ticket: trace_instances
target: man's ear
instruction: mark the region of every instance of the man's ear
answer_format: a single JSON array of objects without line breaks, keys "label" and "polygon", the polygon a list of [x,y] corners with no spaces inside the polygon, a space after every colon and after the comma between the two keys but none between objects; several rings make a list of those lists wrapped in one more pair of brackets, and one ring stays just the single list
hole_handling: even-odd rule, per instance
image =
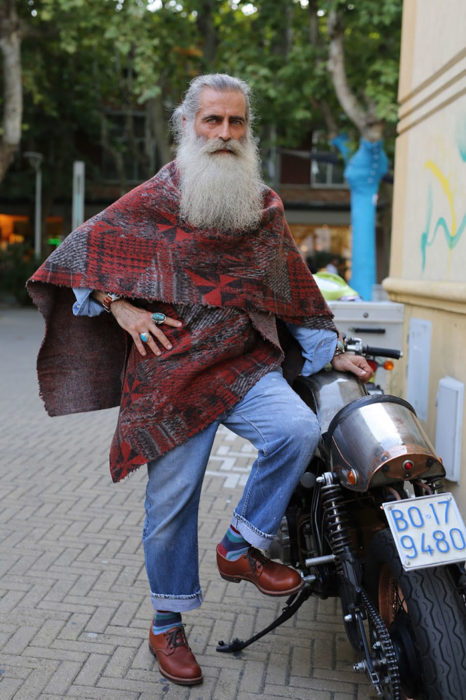
[{"label": "man's ear", "polygon": [[185,116],[183,114],[182,119],[182,127],[184,131],[186,127],[186,124],[187,120]]}]

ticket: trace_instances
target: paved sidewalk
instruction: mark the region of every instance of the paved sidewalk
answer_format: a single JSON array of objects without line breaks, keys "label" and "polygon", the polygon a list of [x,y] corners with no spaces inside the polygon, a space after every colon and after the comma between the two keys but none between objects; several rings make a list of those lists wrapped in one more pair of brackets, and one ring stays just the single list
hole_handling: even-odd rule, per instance
[{"label": "paved sidewalk", "polygon": [[204,671],[204,684],[190,689],[172,685],[160,676],[146,643],[152,613],[140,544],[146,471],[142,468],[122,484],[112,485],[108,469],[108,450],[116,419],[116,410],[54,418],[47,417],[39,397],[35,372],[35,359],[42,335],[43,321],[34,309],[4,308],[0,309],[1,409],[0,453],[3,459],[0,474],[0,700],[21,700],[75,698],[110,700],[250,700],[254,698],[310,700],[361,700],[374,697],[365,678],[351,671],[355,657],[344,634],[337,600],[308,600],[294,618],[237,656],[220,654],[214,650],[219,639],[245,638],[269,623],[280,611],[283,601],[266,598],[248,583],[227,583],[218,576],[215,563],[215,545],[224,533],[254,457],[253,447],[224,429],[219,431],[204,483],[199,527],[201,580],[206,600],[201,608],[185,615],[188,638]]}]

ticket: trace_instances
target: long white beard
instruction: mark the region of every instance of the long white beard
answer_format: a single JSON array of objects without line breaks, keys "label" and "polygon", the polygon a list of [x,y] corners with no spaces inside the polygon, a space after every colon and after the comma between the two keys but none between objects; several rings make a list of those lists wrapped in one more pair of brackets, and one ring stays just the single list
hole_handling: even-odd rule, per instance
[{"label": "long white beard", "polygon": [[[247,230],[255,228],[261,219],[262,211],[262,184],[256,147],[251,138],[247,136],[243,141],[233,140],[225,142],[220,139],[208,139],[197,137],[193,129],[188,127],[179,144],[177,154],[177,161],[180,172],[180,188],[181,192],[180,211],[182,218],[195,226],[205,228],[217,228],[223,231],[230,230]],[[228,149],[231,153],[219,153],[215,151]]]}]

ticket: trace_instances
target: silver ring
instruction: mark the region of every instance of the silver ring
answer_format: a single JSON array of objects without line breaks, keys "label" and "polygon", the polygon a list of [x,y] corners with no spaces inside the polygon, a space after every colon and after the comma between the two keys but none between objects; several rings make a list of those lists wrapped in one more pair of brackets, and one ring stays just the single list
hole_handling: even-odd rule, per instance
[{"label": "silver ring", "polygon": [[152,319],[156,325],[158,325],[164,323],[166,319],[166,315],[164,313],[160,312],[154,312],[152,315]]},{"label": "silver ring", "polygon": [[147,343],[149,339],[149,334],[145,332],[144,332],[140,334],[140,336],[141,340],[145,343]]}]

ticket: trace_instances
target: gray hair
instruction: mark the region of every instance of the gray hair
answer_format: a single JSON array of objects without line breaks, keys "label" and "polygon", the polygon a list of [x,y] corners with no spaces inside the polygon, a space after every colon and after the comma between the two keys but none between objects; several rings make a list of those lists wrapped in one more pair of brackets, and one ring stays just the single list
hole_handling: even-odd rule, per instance
[{"label": "gray hair", "polygon": [[181,137],[183,129],[183,118],[192,123],[196,115],[200,108],[200,97],[201,91],[205,88],[210,88],[217,91],[238,91],[242,93],[244,97],[246,105],[246,120],[249,127],[253,118],[250,101],[251,91],[249,86],[245,81],[227,74],[217,73],[198,76],[192,80],[188,89],[185,94],[183,101],[174,111],[171,119],[171,123],[177,142]]}]

